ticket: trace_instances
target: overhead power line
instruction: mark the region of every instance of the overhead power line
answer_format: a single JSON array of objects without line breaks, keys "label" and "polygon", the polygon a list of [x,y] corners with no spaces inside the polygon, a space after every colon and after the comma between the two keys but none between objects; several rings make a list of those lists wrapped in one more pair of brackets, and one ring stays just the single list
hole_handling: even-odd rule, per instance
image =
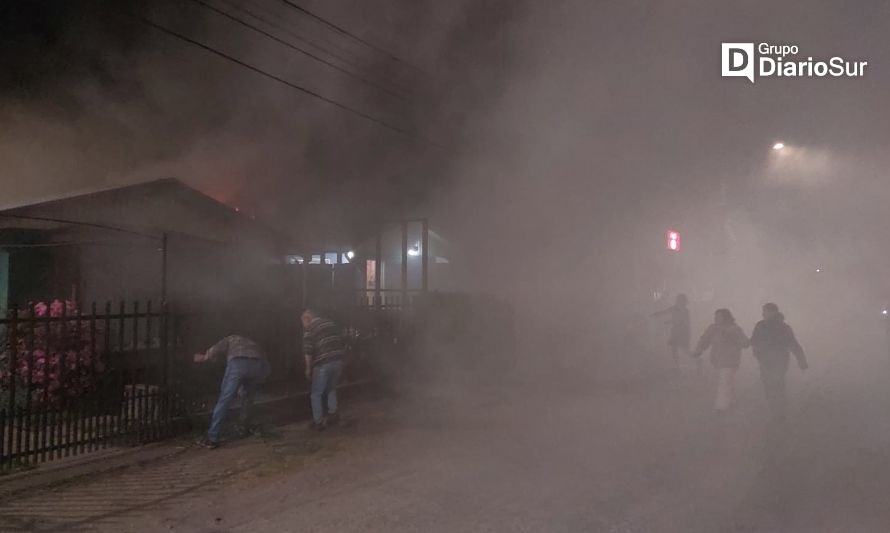
[{"label": "overhead power line", "polygon": [[303,54],[336,70],[342,73],[358,80],[374,88],[401,100],[405,100],[405,96],[399,93],[393,91],[375,82],[367,79],[339,66],[272,34],[202,0],[192,0],[193,2],[226,18],[236,23],[246,27],[267,37],[287,47]]},{"label": "overhead power line", "polygon": [[302,13],[316,20],[342,34],[347,36],[360,43],[386,56],[393,61],[400,63],[429,77],[429,74],[422,69],[400,58],[391,52],[360,37],[340,26],[314,13],[290,0],[282,0],[285,4]]},{"label": "overhead power line", "polygon": [[[350,67],[374,76],[372,69],[358,63],[354,60],[337,53],[297,33],[284,25],[269,19],[269,17],[276,19],[280,18],[278,14],[271,11],[267,8],[254,2],[247,2],[248,6],[265,13],[265,17],[242,5],[231,0],[217,0],[230,8],[281,32],[306,45]],[[410,91],[406,91],[404,86],[391,79],[385,79],[386,83],[397,91],[410,97]],[[344,52],[350,53],[335,43],[331,43],[331,46]]]},{"label": "overhead power line", "polygon": [[349,106],[263,70],[203,43],[139,15],[131,15],[147,25],[161,32],[192,45],[198,47],[261,75],[301,92],[314,97],[327,103],[373,122],[385,128],[437,147],[441,146],[411,131],[377,118],[365,112]]}]

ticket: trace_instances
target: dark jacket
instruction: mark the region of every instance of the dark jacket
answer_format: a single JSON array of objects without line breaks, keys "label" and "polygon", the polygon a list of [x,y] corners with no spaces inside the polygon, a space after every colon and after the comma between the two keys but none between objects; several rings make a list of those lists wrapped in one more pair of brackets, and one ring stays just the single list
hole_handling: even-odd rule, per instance
[{"label": "dark jacket", "polygon": [[736,368],[740,367],[741,350],[749,346],[749,341],[741,328],[737,324],[725,325],[712,324],[706,329],[692,355],[697,357],[710,347],[710,360],[715,368]]},{"label": "dark jacket", "polygon": [[805,354],[801,346],[797,340],[791,327],[785,322],[783,314],[779,313],[773,318],[762,320],[756,324],[751,337],[751,343],[753,354],[759,361],[768,363],[788,357],[790,352],[795,356],[801,368],[807,368],[807,362]]},{"label": "dark jacket", "polygon": [[670,335],[668,342],[669,346],[683,347],[689,349],[691,335],[690,326],[690,314],[688,308],[683,306],[678,306],[676,304],[666,309],[655,313],[651,316],[661,316],[669,314],[671,319],[666,323],[671,326]]}]

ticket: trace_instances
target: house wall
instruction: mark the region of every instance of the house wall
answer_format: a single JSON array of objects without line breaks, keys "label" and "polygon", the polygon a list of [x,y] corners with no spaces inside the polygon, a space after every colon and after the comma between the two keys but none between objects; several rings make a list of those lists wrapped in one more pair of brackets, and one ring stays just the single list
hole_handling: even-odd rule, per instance
[{"label": "house wall", "polygon": [[8,301],[9,305],[27,306],[30,301],[49,301],[57,298],[61,299],[68,298],[74,293],[73,279],[66,276],[64,271],[56,267],[59,262],[64,262],[64,257],[56,261],[57,255],[61,254],[61,250],[43,249],[17,249],[10,252],[9,259],[9,280]]},{"label": "house wall", "polygon": [[134,242],[112,245],[84,245],[79,251],[79,289],[78,300],[82,307],[89,308],[94,301],[101,310],[110,301],[113,309],[118,309],[120,301],[133,302],[141,302],[144,311],[146,302],[153,301],[157,306],[161,298],[161,253],[153,243]]},{"label": "house wall", "polygon": [[[461,288],[454,269],[459,260],[454,256],[454,252],[438,235],[431,231],[428,237],[429,252],[428,273],[428,290],[456,290]],[[382,253],[381,270],[381,288],[385,290],[398,290],[402,288],[402,229],[400,224],[387,224],[381,236]],[[407,290],[420,290],[422,286],[423,269],[422,254],[422,223],[412,221],[408,226],[408,247],[411,252],[408,256],[408,277]],[[356,258],[357,268],[364,272],[367,259],[374,259],[376,252],[376,237],[363,241],[356,249]]]},{"label": "house wall", "polygon": [[4,314],[8,307],[9,274],[9,255],[7,252],[0,250],[0,314]]}]

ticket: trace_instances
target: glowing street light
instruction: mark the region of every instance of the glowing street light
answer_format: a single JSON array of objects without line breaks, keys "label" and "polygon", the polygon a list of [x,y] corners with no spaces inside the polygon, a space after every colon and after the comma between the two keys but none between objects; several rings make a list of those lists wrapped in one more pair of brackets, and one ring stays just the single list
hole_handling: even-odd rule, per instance
[{"label": "glowing street light", "polygon": [[780,151],[785,148],[785,144],[781,142],[777,142],[773,145],[772,149],[778,151]]},{"label": "glowing street light", "polygon": [[354,251],[351,251],[351,250],[347,252],[346,255],[349,260],[352,260],[355,256],[355,255]]}]

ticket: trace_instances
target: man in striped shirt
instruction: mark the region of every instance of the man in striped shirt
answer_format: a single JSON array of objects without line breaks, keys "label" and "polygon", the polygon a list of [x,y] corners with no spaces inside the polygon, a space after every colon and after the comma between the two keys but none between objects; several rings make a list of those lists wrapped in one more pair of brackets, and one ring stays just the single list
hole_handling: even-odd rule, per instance
[{"label": "man in striped shirt", "polygon": [[[321,430],[330,425],[336,425],[339,421],[337,394],[337,388],[343,368],[346,349],[341,327],[331,320],[320,316],[315,310],[307,309],[301,316],[303,328],[303,349],[306,377],[310,382],[310,397],[313,419],[313,428]],[[325,413],[323,399],[327,405],[327,417]]]}]

